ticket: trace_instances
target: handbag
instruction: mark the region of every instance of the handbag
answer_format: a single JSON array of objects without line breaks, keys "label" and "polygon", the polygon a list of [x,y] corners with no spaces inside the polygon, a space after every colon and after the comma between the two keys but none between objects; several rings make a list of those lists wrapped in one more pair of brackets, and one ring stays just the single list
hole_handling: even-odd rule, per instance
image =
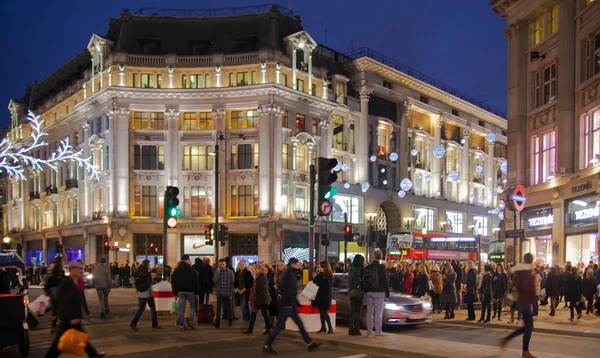
[{"label": "handbag", "polygon": [[171,314],[179,314],[179,302],[176,298],[172,303],[171,310]]},{"label": "handbag", "polygon": [[57,348],[60,352],[67,353],[79,356],[83,355],[85,351],[87,344],[89,336],[87,333],[71,328],[63,333],[60,338],[58,344]]},{"label": "handbag", "polygon": [[428,283],[428,290],[430,291],[434,291],[434,286],[432,280],[429,280]]},{"label": "handbag", "polygon": [[237,306],[241,306],[241,299],[240,294],[236,291],[234,295],[234,304],[237,308]]},{"label": "handbag", "polygon": [[302,295],[303,295],[311,300],[315,299],[318,292],[319,288],[316,284],[311,281],[310,281],[302,291]]}]

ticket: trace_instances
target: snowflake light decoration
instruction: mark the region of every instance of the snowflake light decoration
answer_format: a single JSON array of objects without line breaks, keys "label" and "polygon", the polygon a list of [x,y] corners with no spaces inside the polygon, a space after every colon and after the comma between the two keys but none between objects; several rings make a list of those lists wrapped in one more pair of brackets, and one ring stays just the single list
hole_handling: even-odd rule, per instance
[{"label": "snowflake light decoration", "polygon": [[498,203],[498,208],[502,210],[505,209],[506,205],[504,201],[502,200],[501,199]]},{"label": "snowflake light decoration", "polygon": [[420,171],[419,173],[418,171],[417,176],[418,179],[422,179],[423,175]]},{"label": "snowflake light decoration", "polygon": [[477,173],[481,173],[483,170],[483,166],[481,165],[477,165],[475,169]]},{"label": "snowflake light decoration", "polygon": [[452,170],[448,175],[448,178],[454,182],[458,182],[460,179],[458,172],[456,170]]},{"label": "snowflake light decoration", "polygon": [[363,182],[361,186],[361,191],[364,193],[366,193],[370,187],[370,184],[367,182]]},{"label": "snowflake light decoration", "polygon": [[346,182],[345,184],[344,182],[344,188],[349,189],[350,187],[350,183]]},{"label": "snowflake light decoration", "polygon": [[502,185],[498,185],[496,188],[496,191],[499,193],[503,192],[503,187]]},{"label": "snowflake light decoration", "polygon": [[406,178],[401,181],[400,186],[402,190],[407,192],[408,191],[412,188],[413,184],[411,180],[408,178]]},{"label": "snowflake light decoration", "polygon": [[33,157],[32,152],[37,149],[49,145],[42,138],[48,135],[42,128],[44,120],[37,116],[32,111],[28,111],[27,119],[31,122],[31,135],[32,143],[27,146],[22,146],[6,138],[0,142],[0,171],[6,172],[9,176],[13,176],[21,180],[26,180],[25,168],[28,167],[35,171],[43,171],[46,167],[58,172],[58,163],[75,162],[80,167],[82,167],[90,173],[91,177],[97,180],[99,178],[96,170],[91,161],[91,157],[86,158],[82,158],[83,150],[81,149],[77,150],[70,145],[69,137],[59,141],[61,142],[55,152],[52,152],[48,159],[42,159]]},{"label": "snowflake light decoration", "polygon": [[470,196],[470,199],[473,200],[474,200],[476,196],[473,192]]},{"label": "snowflake light decoration", "polygon": [[337,163],[336,166],[332,169],[337,172],[341,170],[342,168],[342,162],[338,160],[337,159]]},{"label": "snowflake light decoration", "polygon": [[347,164],[342,164],[341,169],[342,171],[347,172],[349,169],[349,165]]},{"label": "snowflake light decoration", "polygon": [[417,156],[418,154],[418,150],[416,149],[412,149],[411,151],[411,155],[413,156]]},{"label": "snowflake light decoration", "polygon": [[425,179],[427,182],[431,181],[432,177],[431,174],[427,174],[425,177]]},{"label": "snowflake light decoration", "polygon": [[392,152],[389,156],[390,161],[395,162],[398,158],[398,154],[396,152]]},{"label": "snowflake light decoration", "polygon": [[498,216],[500,220],[504,220],[505,216],[504,217],[504,213],[503,211],[499,213],[498,212]]},{"label": "snowflake light decoration", "polygon": [[486,140],[490,143],[495,141],[497,137],[496,133],[492,132],[489,132],[486,136]]},{"label": "snowflake light decoration", "polygon": [[433,155],[436,157],[434,158],[440,159],[446,154],[446,150],[444,146],[445,145],[440,144],[440,145],[435,146],[433,150]]},{"label": "snowflake light decoration", "polygon": [[406,192],[403,190],[398,191],[398,194],[397,194],[399,198],[404,198],[406,196]]},{"label": "snowflake light decoration", "polygon": [[507,173],[507,169],[508,169],[507,165],[507,161],[505,160],[504,160],[501,165],[500,167],[502,174],[506,175]]},{"label": "snowflake light decoration", "polygon": [[373,154],[370,158],[371,163],[372,162],[375,162],[377,159],[378,158],[374,155]]}]

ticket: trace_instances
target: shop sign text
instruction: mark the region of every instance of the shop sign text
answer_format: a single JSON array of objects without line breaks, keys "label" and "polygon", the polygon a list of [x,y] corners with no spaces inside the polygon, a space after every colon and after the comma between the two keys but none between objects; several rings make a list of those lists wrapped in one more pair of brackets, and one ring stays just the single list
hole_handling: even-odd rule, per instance
[{"label": "shop sign text", "polygon": [[591,181],[589,181],[585,183],[580,185],[575,186],[571,188],[572,192],[572,193],[576,193],[587,190],[592,189],[592,185]]},{"label": "shop sign text", "polygon": [[600,206],[595,206],[597,207],[586,209],[585,209],[574,212],[574,220],[576,221],[583,220],[600,216]]},{"label": "shop sign text", "polygon": [[554,219],[553,214],[549,214],[551,215],[530,218],[528,219],[529,227],[534,227],[551,225],[554,223]]}]

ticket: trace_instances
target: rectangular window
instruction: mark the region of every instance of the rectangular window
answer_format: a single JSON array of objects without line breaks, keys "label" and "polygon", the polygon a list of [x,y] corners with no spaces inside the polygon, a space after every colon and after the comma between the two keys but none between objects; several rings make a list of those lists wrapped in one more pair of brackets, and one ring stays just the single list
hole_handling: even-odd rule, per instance
[{"label": "rectangular window", "polygon": [[582,123],[584,130],[584,159],[586,166],[595,165],[600,159],[600,110],[596,110],[589,116],[586,114],[582,115]]},{"label": "rectangular window", "polygon": [[556,84],[556,64],[553,64],[543,69],[543,104],[548,103],[556,98],[557,89]]},{"label": "rectangular window", "polygon": [[134,145],[134,170],[164,170],[164,145]]},{"label": "rectangular window", "polygon": [[303,92],[304,92],[304,81],[300,79],[297,79],[297,90]]},{"label": "rectangular window", "polygon": [[213,160],[210,154],[212,151],[212,146],[198,145],[185,145],[183,148],[183,163],[182,170],[197,171],[212,170],[213,166]]},{"label": "rectangular window", "polygon": [[463,219],[464,215],[463,213],[447,211],[445,221],[443,224],[446,232],[449,232],[459,234],[463,233]]},{"label": "rectangular window", "polygon": [[141,77],[141,88],[156,88],[156,86],[155,75],[146,74],[142,74]]},{"label": "rectangular window", "polygon": [[345,87],[346,85],[344,83],[336,82],[335,90],[335,94],[336,102],[341,104],[345,103]]},{"label": "rectangular window", "polygon": [[231,216],[255,216],[255,208],[254,201],[255,193],[251,185],[241,185],[237,186],[231,186]]},{"label": "rectangular window", "polygon": [[387,128],[379,127],[377,130],[377,138],[378,148],[377,146],[378,155],[379,159],[384,160],[388,160],[388,150],[389,136],[389,132]]},{"label": "rectangular window", "polygon": [[139,80],[139,75],[137,73],[133,73],[132,78],[133,86],[134,88],[138,88],[140,87]]},{"label": "rectangular window", "polygon": [[287,87],[287,76],[288,78],[287,74],[281,73],[281,79],[280,77],[281,82],[281,86],[282,85]]},{"label": "rectangular window", "polygon": [[354,224],[361,224],[364,222],[363,203],[363,197],[357,197],[338,194],[333,197],[332,213],[331,216],[331,221],[336,222],[344,222],[344,213],[348,213],[348,222]]},{"label": "rectangular window", "polygon": [[487,236],[489,235],[488,218],[487,216],[473,216],[473,234],[476,235]]},{"label": "rectangular window", "polygon": [[189,88],[204,88],[201,74],[191,74],[193,75],[189,75]]},{"label": "rectangular window", "polygon": [[534,181],[533,185],[543,183],[554,178],[556,174],[556,132],[553,130],[532,138],[532,145],[534,157],[533,164]]},{"label": "rectangular window", "polygon": [[134,215],[137,216],[141,216],[158,217],[158,205],[157,186],[144,186],[136,185],[134,189],[135,204]]},{"label": "rectangular window", "polygon": [[355,120],[349,120],[349,144],[350,148],[349,149],[352,154],[355,154],[355,148],[356,144],[355,139]]},{"label": "rectangular window", "polygon": [[133,125],[133,129],[146,130],[160,130],[164,129],[164,113],[160,112],[134,112]]},{"label": "rectangular window", "polygon": [[210,88],[212,87],[211,82],[211,76],[210,74],[206,74],[204,75],[205,79],[205,83],[204,81],[205,87],[206,88]]},{"label": "rectangular window", "polygon": [[230,118],[230,128],[234,129],[238,129],[243,128],[244,120],[243,112],[241,111],[231,111]]},{"label": "rectangular window", "polygon": [[312,129],[311,133],[312,135],[317,136],[318,134],[318,120],[315,118],[314,117],[311,121],[311,129]]},{"label": "rectangular window", "polygon": [[187,75],[182,75],[182,88],[187,88]]},{"label": "rectangular window", "polygon": [[332,141],[333,139],[332,148],[340,150],[345,150],[346,144],[344,136],[344,122],[342,117],[338,115],[334,115],[333,122],[333,134]]},{"label": "rectangular window", "polygon": [[183,114],[182,130],[211,130],[213,127],[212,117],[210,112],[198,112],[200,113],[192,112],[187,112]]},{"label": "rectangular window", "polygon": [[259,163],[259,143],[254,143],[253,146],[253,158],[252,156],[253,163],[252,163],[254,168],[257,169],[258,169]]},{"label": "rectangular window", "polygon": [[307,200],[306,195],[307,191],[306,187],[297,186],[296,188],[294,206],[294,210],[297,212],[303,213],[307,211]]},{"label": "rectangular window", "polygon": [[543,41],[545,37],[545,13],[543,15],[534,20],[530,24],[530,45],[536,45]]},{"label": "rectangular window", "polygon": [[252,169],[253,167],[252,158],[253,160],[253,149],[251,144],[240,144],[236,145],[231,145],[231,160],[230,158],[231,165],[231,169]]},{"label": "rectangular window", "polygon": [[250,110],[246,111],[246,127],[244,128],[257,128],[258,126],[258,111],[254,110]]},{"label": "rectangular window", "polygon": [[307,158],[307,149],[306,147],[298,146],[296,149],[296,170],[303,172],[307,172],[308,171]]},{"label": "rectangular window", "polygon": [[235,84],[235,74],[233,73],[229,73],[229,86],[234,86]]},{"label": "rectangular window", "polygon": [[304,132],[305,130],[305,116],[301,114],[296,114],[296,121],[295,126],[297,131],[300,132]]},{"label": "rectangular window", "polygon": [[79,221],[78,201],[78,198],[74,198],[70,199],[70,212],[71,224],[78,223]]},{"label": "rectangular window", "polygon": [[288,128],[288,124],[289,114],[288,110],[284,110],[283,114],[282,115],[282,127],[284,128]]},{"label": "rectangular window", "polygon": [[186,194],[189,194],[184,196],[184,205],[185,211],[187,216],[192,217],[204,217],[211,216],[212,212],[212,194],[211,187],[199,186],[192,186],[187,188],[186,189]]},{"label": "rectangular window", "polygon": [[547,28],[548,34],[553,34],[557,32],[558,32],[559,20],[559,7],[560,6],[556,5],[549,10],[548,9],[547,17],[548,21],[547,22]]},{"label": "rectangular window", "polygon": [[436,223],[437,221],[437,209],[427,207],[413,206],[413,221],[412,219],[413,226],[413,230],[421,230],[425,228],[429,231],[435,231],[437,227]]},{"label": "rectangular window", "polygon": [[289,149],[289,145],[287,144],[283,144],[282,147],[282,169],[289,169],[289,155],[288,151]]},{"label": "rectangular window", "polygon": [[239,72],[235,75],[237,75],[237,86],[244,86],[249,84],[248,79],[248,72]]}]

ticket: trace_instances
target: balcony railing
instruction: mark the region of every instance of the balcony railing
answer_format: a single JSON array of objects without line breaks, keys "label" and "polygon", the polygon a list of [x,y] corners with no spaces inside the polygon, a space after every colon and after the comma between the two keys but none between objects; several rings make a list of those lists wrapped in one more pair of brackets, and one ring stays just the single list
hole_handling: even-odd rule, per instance
[{"label": "balcony railing", "polygon": [[50,186],[48,187],[46,187],[46,193],[47,195],[56,194],[58,193],[58,189],[56,187]]},{"label": "balcony railing", "polygon": [[29,199],[32,200],[36,199],[40,199],[40,193],[38,192],[30,192],[29,195]]},{"label": "balcony railing", "polygon": [[104,212],[102,211],[95,211],[97,212],[93,212],[92,216],[92,220],[102,220],[104,216]]},{"label": "balcony railing", "polygon": [[76,179],[67,179],[65,185],[66,183],[66,189],[68,190],[74,188],[78,188],[78,180]]}]

